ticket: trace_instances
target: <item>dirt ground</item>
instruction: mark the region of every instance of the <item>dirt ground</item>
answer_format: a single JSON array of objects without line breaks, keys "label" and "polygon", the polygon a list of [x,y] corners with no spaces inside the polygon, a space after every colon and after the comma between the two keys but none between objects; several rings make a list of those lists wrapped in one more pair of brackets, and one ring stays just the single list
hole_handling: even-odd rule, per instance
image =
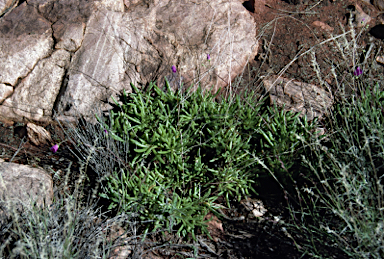
[{"label": "dirt ground", "polygon": [[[258,25],[258,34],[260,38],[259,54],[250,63],[243,77],[242,88],[258,88],[262,86],[262,79],[269,75],[282,73],[284,77],[308,83],[318,84],[319,80],[312,63],[311,55],[300,55],[314,47],[316,60],[323,77],[335,93],[339,90],[335,88],[335,79],[330,68],[330,64],[336,65],[340,80],[353,74],[354,65],[353,60],[344,58],[332,42],[323,43],[333,36],[342,34],[343,30],[348,30],[348,17],[352,16],[356,20],[356,5],[360,6],[364,12],[372,18],[365,29],[359,28],[362,32],[359,38],[359,50],[364,50],[375,58],[381,54],[384,46],[380,36],[380,25],[375,34],[376,38],[371,35],[370,30],[381,23],[381,17],[380,10],[374,6],[363,1],[338,0],[334,1],[327,0],[315,1],[310,0],[286,2],[279,0],[258,0],[254,1],[245,1],[243,5],[248,9]],[[260,197],[268,210],[266,220],[262,223],[243,221],[222,220],[224,233],[213,230],[215,239],[214,245],[217,251],[220,250],[223,258],[311,258],[306,256],[302,257],[293,244],[292,240],[272,220],[273,216],[288,216],[284,208],[286,201],[274,182],[268,182],[268,191],[260,189]],[[51,169],[63,176],[70,163],[74,180],[79,167],[75,157],[69,150],[74,148],[63,143],[58,152],[54,154],[50,150],[51,144],[36,146],[29,141],[26,134],[25,126],[17,124],[12,126],[0,123],[0,157],[6,161],[43,167],[52,173]],[[373,81],[382,80],[383,66],[369,63],[364,65],[363,75]],[[54,141],[59,142],[65,139],[64,133],[58,125],[43,125],[51,133]],[[234,208],[230,215],[241,216],[243,210]],[[58,185],[62,182],[54,177],[54,184]],[[357,63],[365,57],[357,55]],[[158,256],[168,258],[159,253]],[[344,258],[340,255],[335,258]]]},{"label": "dirt ground", "polygon": [[[251,13],[258,25],[258,36],[260,40],[259,52],[255,59],[251,61],[244,74],[242,87],[260,88],[262,79],[270,75],[281,75],[286,78],[317,85],[319,85],[318,77],[315,71],[310,49],[314,51],[317,65],[322,77],[328,83],[334,94],[338,91],[334,77],[331,72],[331,64],[336,67],[339,83],[347,76],[353,76],[354,64],[364,63],[363,75],[373,81],[377,81],[382,79],[383,66],[378,64],[368,64],[362,60],[365,58],[373,60],[382,54],[384,31],[382,23],[383,19],[382,12],[373,5],[361,0],[352,1],[348,0],[338,1],[326,0],[320,1],[306,0],[301,3],[295,4],[288,2],[291,0],[261,0],[255,1],[255,9],[250,8],[253,1],[247,1],[243,4]],[[344,58],[335,42],[330,39],[337,36],[350,29],[349,20],[350,16],[356,29],[357,39],[357,48],[353,56],[344,48]],[[361,22],[364,13],[372,19],[366,18]],[[351,38],[349,33],[346,40],[351,44]],[[376,2],[376,6],[381,4],[381,0]],[[339,42],[343,42],[343,37],[339,37]]]}]

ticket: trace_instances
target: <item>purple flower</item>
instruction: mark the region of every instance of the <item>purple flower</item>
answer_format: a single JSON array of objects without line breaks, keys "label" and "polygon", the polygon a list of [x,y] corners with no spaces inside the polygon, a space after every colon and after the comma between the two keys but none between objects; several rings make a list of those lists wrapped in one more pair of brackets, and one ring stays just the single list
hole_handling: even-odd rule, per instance
[{"label": "purple flower", "polygon": [[357,67],[353,74],[356,76],[360,76],[363,72],[361,68],[359,67]]},{"label": "purple flower", "polygon": [[173,64],[172,68],[172,72],[175,73],[177,72],[177,70],[175,66]]},{"label": "purple flower", "polygon": [[59,146],[60,145],[56,144],[49,149],[54,153],[56,153],[58,150]]},{"label": "purple flower", "polygon": [[210,60],[210,54],[207,54],[207,60]]},{"label": "purple flower", "polygon": [[108,132],[105,128],[104,130],[104,133],[107,134],[108,134]]}]

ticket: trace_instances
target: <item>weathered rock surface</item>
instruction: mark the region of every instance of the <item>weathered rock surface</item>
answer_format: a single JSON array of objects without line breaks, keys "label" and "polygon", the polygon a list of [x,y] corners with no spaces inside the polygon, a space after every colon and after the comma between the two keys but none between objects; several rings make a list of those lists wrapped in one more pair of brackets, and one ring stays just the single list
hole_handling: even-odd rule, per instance
[{"label": "weathered rock surface", "polygon": [[32,123],[27,123],[27,128],[26,126],[28,137],[32,142],[33,143],[37,146],[44,144],[52,144],[53,141],[52,140],[50,133],[42,127],[34,124]]},{"label": "weathered rock surface", "polygon": [[[52,204],[53,194],[53,182],[50,175],[42,169],[20,164],[4,162],[0,162],[0,208],[6,207],[5,208],[6,215],[9,215],[7,211],[11,210],[13,206],[18,209],[22,208],[21,203],[25,206],[30,206],[29,202],[32,201],[36,202],[36,205],[41,206],[45,205],[48,206]],[[0,209],[0,214],[5,212]]]},{"label": "weathered rock surface", "polygon": [[275,101],[277,105],[283,106],[284,103],[286,111],[301,112],[300,117],[306,115],[308,120],[311,121],[316,117],[321,118],[325,114],[327,114],[328,109],[332,107],[333,103],[331,95],[326,91],[320,87],[310,84],[300,82],[276,76],[271,76],[263,81],[266,90],[270,95],[270,102],[272,106]]},{"label": "weathered rock surface", "polygon": [[8,97],[13,93],[13,87],[10,86],[5,84],[0,84],[0,103],[1,103]]},{"label": "weathered rock surface", "polygon": [[8,12],[17,5],[19,1],[17,0],[0,0],[0,16],[1,16]]},{"label": "weathered rock surface", "polygon": [[41,60],[40,61],[29,75],[20,82],[10,97],[6,99],[0,107],[0,113],[8,118],[14,119],[23,118],[23,117],[37,121],[47,121],[51,120],[54,103],[59,92],[60,88],[66,68],[69,64],[70,56],[69,52],[62,50],[56,50],[49,58]]},{"label": "weathered rock surface", "polygon": [[[173,78],[171,66],[175,65],[177,69],[177,78],[182,80],[186,89],[193,83],[195,90],[200,82],[204,89],[224,87],[242,71],[248,60],[256,55],[258,44],[256,38],[256,24],[241,2],[228,0],[206,1],[136,0],[132,1],[92,0],[29,0],[0,18],[0,102],[0,119],[19,121],[27,120],[48,121],[52,119],[52,110],[56,109],[63,119],[71,119],[78,114],[93,117],[94,107],[105,109],[111,107],[104,102],[124,90],[131,91],[130,82],[140,87],[156,80],[159,86],[164,87],[164,77]],[[176,89],[180,84],[175,81],[171,86]],[[207,53],[212,58],[207,60]]]},{"label": "weathered rock surface", "polygon": [[18,80],[26,77],[34,68],[39,60],[43,59],[48,57],[53,46],[52,32],[50,23],[46,20],[41,18],[37,12],[33,7],[24,3],[22,4],[0,19],[0,83],[12,86],[16,86]]},{"label": "weathered rock surface", "polygon": [[[142,1],[131,2],[127,13],[118,13],[104,9],[99,9],[93,13],[88,22],[82,46],[76,53],[71,64],[69,75],[69,81],[65,93],[60,99],[58,109],[68,116],[74,116],[76,111],[86,115],[92,116],[91,107],[100,100],[107,100],[112,93],[116,94],[129,87],[129,83],[144,85],[152,81],[157,81],[163,87],[163,77],[172,75],[171,66],[175,65],[186,86],[195,83],[201,82],[202,86],[213,85],[215,90],[226,85],[236,75],[241,72],[249,57],[256,54],[257,42],[251,32],[255,33],[255,25],[245,8],[239,3],[232,4],[228,1],[217,1],[209,3],[203,1],[198,5],[190,1],[159,1],[155,3],[143,5]],[[233,35],[228,35],[228,11],[231,6],[231,28]],[[208,52],[211,57],[211,65],[207,60]],[[231,69],[231,77],[227,78]],[[107,109],[106,105],[101,109]]]}]

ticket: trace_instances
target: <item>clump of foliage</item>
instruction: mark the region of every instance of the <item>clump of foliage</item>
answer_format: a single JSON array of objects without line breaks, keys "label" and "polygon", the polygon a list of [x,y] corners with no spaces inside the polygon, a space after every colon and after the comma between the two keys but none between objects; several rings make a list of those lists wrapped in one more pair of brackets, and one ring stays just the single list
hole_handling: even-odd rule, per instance
[{"label": "clump of foliage", "polygon": [[219,197],[225,197],[226,205],[230,206],[231,199],[240,199],[255,191],[253,187],[259,176],[265,176],[269,173],[255,161],[254,155],[266,160],[270,168],[283,173],[277,175],[285,180],[291,177],[287,171],[293,164],[298,141],[297,136],[308,137],[316,122],[309,124],[297,114],[277,110],[276,105],[273,109],[264,105],[265,99],[258,101],[253,100],[254,94],[246,94],[245,98],[238,96],[235,100],[225,99],[218,102],[213,99],[217,96],[203,93],[200,87],[188,97],[180,91],[174,93],[167,83],[167,93],[160,89],[155,84],[151,84],[145,93],[132,85],[134,92],[129,94],[124,91],[122,105],[115,101],[119,111],[111,111],[110,116],[104,120],[99,119],[110,136],[116,140],[130,144],[125,155],[129,166],[125,168],[116,168],[107,181],[107,187],[101,195],[111,201],[110,209],[119,207],[119,211],[128,211],[134,208],[141,212],[141,220],[152,220],[154,229],[166,227],[170,229],[177,227],[177,233],[184,236],[190,232],[194,238],[196,227],[207,233],[205,215],[219,207],[217,201]]},{"label": "clump of foliage", "polygon": [[[319,142],[312,146],[312,154],[318,158],[314,160],[304,159],[307,165],[315,174],[320,182],[316,187],[304,188],[301,194],[302,201],[306,201],[303,205],[301,211],[293,212],[295,214],[310,214],[310,219],[301,218],[303,222],[294,226],[300,229],[300,233],[306,232],[316,241],[307,244],[303,243],[303,250],[310,251],[322,258],[329,258],[330,253],[321,248],[325,245],[330,248],[338,248],[349,258],[383,258],[384,254],[383,209],[383,193],[384,157],[383,153],[384,147],[384,116],[383,112],[384,102],[384,94],[377,85],[372,89],[361,89],[360,96],[356,94],[340,103],[335,105],[335,112],[329,118],[329,124],[334,131],[324,143]],[[311,229],[317,229],[314,233]]]},{"label": "clump of foliage", "polygon": [[[112,226],[121,224],[128,225],[132,225],[130,215],[121,215],[109,219],[105,219],[104,213],[101,213],[100,209],[96,208],[96,204],[90,204],[81,202],[82,190],[84,185],[85,173],[82,167],[78,180],[76,181],[74,190],[71,194],[66,191],[62,194],[60,191],[54,192],[54,202],[49,206],[40,206],[33,199],[29,202],[18,203],[19,208],[12,202],[2,202],[0,205],[2,212],[0,215],[0,258],[110,258],[113,248],[121,244],[121,241],[116,238],[110,238],[107,234],[112,231]],[[68,186],[68,181],[71,171],[69,166],[64,182],[57,188],[61,190]]]},{"label": "clump of foliage", "polygon": [[286,225],[287,229],[295,233],[298,248],[305,253],[317,258],[384,258],[383,204],[384,194],[383,188],[384,162],[384,96],[382,84],[382,68],[376,61],[376,52],[380,52],[377,45],[361,43],[361,37],[368,27],[364,27],[357,31],[351,15],[348,31],[342,26],[344,33],[333,37],[326,41],[337,50],[332,54],[340,57],[341,62],[330,64],[330,70],[321,71],[315,57],[315,52],[312,53],[312,63],[318,78],[318,83],[330,88],[325,79],[331,79],[334,89],[334,104],[329,115],[325,117],[324,123],[329,133],[326,138],[321,141],[308,142],[303,140],[304,144],[310,148],[303,157],[304,165],[316,176],[311,179],[312,183],[304,187],[297,188],[299,208],[291,206],[292,223]]}]

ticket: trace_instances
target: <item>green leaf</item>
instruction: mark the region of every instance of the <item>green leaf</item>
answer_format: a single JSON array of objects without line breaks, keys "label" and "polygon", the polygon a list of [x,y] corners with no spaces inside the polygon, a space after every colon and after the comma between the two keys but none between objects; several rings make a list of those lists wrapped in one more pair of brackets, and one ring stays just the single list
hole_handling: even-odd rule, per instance
[{"label": "green leaf", "polygon": [[149,148],[149,145],[148,144],[144,144],[146,143],[142,140],[141,139],[142,143],[139,142],[133,139],[130,139],[130,143],[131,142],[136,145],[143,148]]},{"label": "green leaf", "polygon": [[134,149],[135,152],[139,153],[143,153],[151,149],[147,148],[144,148],[142,149]]},{"label": "green leaf", "polygon": [[121,142],[125,142],[122,138],[116,135],[115,133],[111,132],[110,133],[111,137],[116,140]]},{"label": "green leaf", "polygon": [[[260,129],[259,130],[263,136],[266,141],[267,139],[267,141],[270,145],[272,148],[274,145],[271,140],[270,137],[271,136],[266,136],[268,135],[263,131],[265,130]],[[270,135],[271,135],[270,132],[268,132],[269,134]]]}]

